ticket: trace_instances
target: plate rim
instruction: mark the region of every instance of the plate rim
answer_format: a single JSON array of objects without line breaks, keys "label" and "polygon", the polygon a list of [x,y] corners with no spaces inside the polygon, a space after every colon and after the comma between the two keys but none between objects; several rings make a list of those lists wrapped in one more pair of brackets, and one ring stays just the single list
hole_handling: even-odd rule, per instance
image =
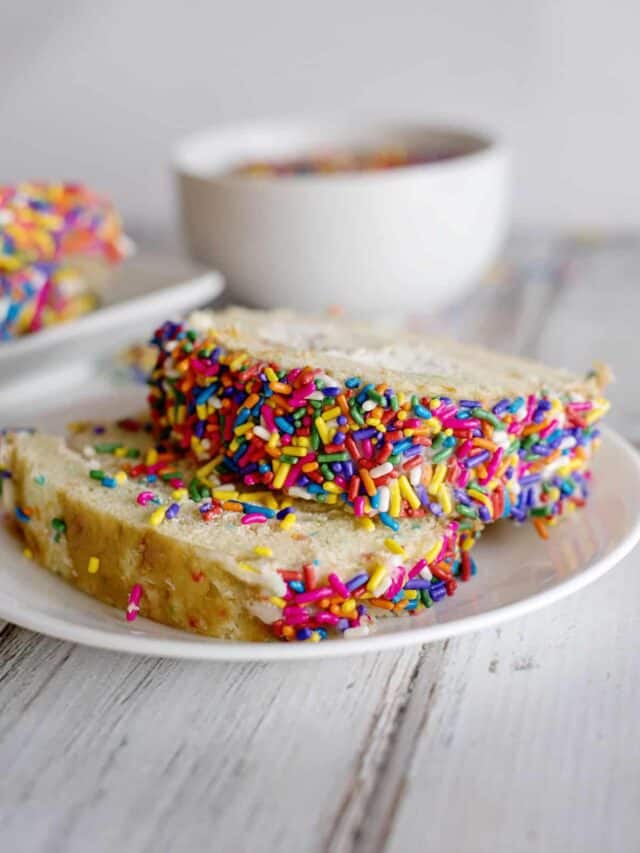
[{"label": "plate rim", "polygon": [[67,343],[87,335],[100,333],[119,321],[127,320],[133,310],[135,314],[132,320],[137,321],[137,312],[151,306],[161,298],[168,317],[174,307],[174,300],[179,305],[197,298],[217,299],[225,290],[225,279],[219,271],[211,269],[186,277],[164,287],[153,289],[139,296],[100,307],[67,323],[58,324],[33,334],[23,336],[0,344],[0,366],[27,355],[32,355],[63,342]]},{"label": "plate rim", "polygon": [[[76,625],[58,617],[39,614],[34,617],[19,606],[17,613],[3,603],[0,589],[0,618],[9,623],[56,639],[105,650],[159,658],[229,662],[281,662],[299,660],[317,660],[366,653],[372,653],[425,644],[459,636],[506,622],[548,606],[582,589],[600,578],[626,557],[640,540],[640,511],[626,536],[602,558],[587,565],[583,570],[548,589],[478,614],[431,625],[348,640],[337,639],[319,644],[233,641],[202,637],[175,629],[178,635],[175,639],[136,636],[131,633],[116,634],[103,629]],[[630,442],[610,427],[603,427],[603,434],[626,459],[640,484],[640,455]]]}]

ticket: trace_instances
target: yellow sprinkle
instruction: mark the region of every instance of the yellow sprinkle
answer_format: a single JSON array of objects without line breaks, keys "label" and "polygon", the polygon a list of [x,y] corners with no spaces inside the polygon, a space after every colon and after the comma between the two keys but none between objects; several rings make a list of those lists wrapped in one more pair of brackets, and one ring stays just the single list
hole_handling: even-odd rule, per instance
[{"label": "yellow sprinkle", "polygon": [[343,604],[341,608],[345,616],[349,617],[351,615],[356,611],[357,605],[355,599],[347,599]]},{"label": "yellow sprinkle", "polygon": [[286,601],[278,596],[272,596],[269,600],[273,605],[281,609],[286,606]]},{"label": "yellow sprinkle", "polygon": [[369,532],[373,532],[375,529],[375,524],[371,518],[364,516],[357,519],[358,525],[364,529]]},{"label": "yellow sprinkle", "polygon": [[[296,446],[308,448],[310,445],[310,439],[306,436],[293,437],[292,444]],[[290,445],[288,453],[290,451]]]},{"label": "yellow sprinkle", "polygon": [[264,557],[272,557],[273,553],[272,549],[266,546],[254,546],[254,553],[259,556]]},{"label": "yellow sprinkle", "polygon": [[271,448],[276,448],[279,444],[279,436],[277,432],[272,432],[270,437],[266,445]]},{"label": "yellow sprinkle", "polygon": [[473,546],[475,541],[473,537],[468,537],[462,542],[460,546],[462,550],[466,551],[470,550]]},{"label": "yellow sprinkle", "polygon": [[428,490],[429,494],[436,495],[444,481],[447,469],[446,463],[440,463],[436,465],[431,481],[428,486]]},{"label": "yellow sprinkle", "polygon": [[188,495],[188,490],[185,488],[176,488],[172,493],[172,498],[175,500],[181,500]]},{"label": "yellow sprinkle", "polygon": [[153,511],[149,517],[149,521],[153,526],[157,526],[161,524],[165,517],[166,507],[159,507]]},{"label": "yellow sprinkle", "polygon": [[402,495],[413,509],[418,509],[420,506],[420,501],[414,490],[404,474],[398,478],[399,488]]},{"label": "yellow sprinkle", "polygon": [[33,553],[30,548],[26,547],[23,550],[23,555],[28,559],[32,559],[33,557]]},{"label": "yellow sprinkle", "polygon": [[336,494],[329,494],[326,498],[324,502],[325,504],[332,505],[336,504],[338,499],[338,495]]},{"label": "yellow sprinkle", "polygon": [[384,566],[378,566],[374,571],[371,576],[368,582],[366,587],[369,592],[375,593],[377,589],[381,582],[385,578],[386,570]]},{"label": "yellow sprinkle", "polygon": [[221,460],[221,456],[218,456],[205,464],[201,467],[197,469],[197,476],[201,478],[207,477]]},{"label": "yellow sprinkle", "polygon": [[272,483],[272,487],[275,489],[279,489],[283,487],[285,481],[290,471],[291,467],[290,463],[281,463],[278,468],[277,472]]},{"label": "yellow sprinkle", "polygon": [[408,415],[406,411],[399,411],[396,416],[397,420],[401,421],[401,422],[407,419]]},{"label": "yellow sprinkle", "polygon": [[246,359],[246,353],[240,353],[231,361],[229,366],[231,371],[236,371],[240,369],[244,363]]},{"label": "yellow sprinkle", "polygon": [[443,510],[447,514],[451,514],[453,507],[450,495],[450,492],[447,486],[443,484],[438,491],[438,498]]},{"label": "yellow sprinkle", "polygon": [[115,474],[114,478],[119,485],[121,485],[126,482],[128,478],[126,472],[122,471],[120,471]]},{"label": "yellow sprinkle", "polygon": [[156,464],[158,458],[158,454],[155,448],[150,448],[147,453],[145,462],[147,466]]},{"label": "yellow sprinkle", "polygon": [[324,483],[323,487],[325,491],[332,493],[337,495],[342,493],[344,490],[340,486],[335,483],[331,481],[328,481]]},{"label": "yellow sprinkle", "polygon": [[289,513],[280,523],[280,527],[285,530],[287,530],[294,525],[296,521],[296,517],[295,513]]},{"label": "yellow sprinkle", "polygon": [[493,514],[493,506],[491,501],[488,496],[481,492],[473,488],[469,488],[467,491],[468,495],[473,499],[481,503]]},{"label": "yellow sprinkle", "polygon": [[260,574],[259,570],[247,563],[242,561],[237,561],[238,567],[245,571],[256,574]]},{"label": "yellow sprinkle", "polygon": [[270,509],[277,510],[278,508],[278,504],[276,499],[273,494],[269,494],[268,496],[263,499],[263,503]]},{"label": "yellow sprinkle", "polygon": [[321,417],[325,422],[337,417],[341,414],[341,410],[339,406],[335,406],[327,410],[323,413]]},{"label": "yellow sprinkle", "polygon": [[201,404],[196,407],[196,411],[197,415],[200,420],[206,420],[208,412],[207,411],[207,404]]},{"label": "yellow sprinkle", "polygon": [[440,552],[442,547],[442,540],[437,540],[434,544],[425,554],[424,558],[428,564],[431,564],[436,558]]},{"label": "yellow sprinkle", "polygon": [[389,485],[390,493],[389,514],[393,517],[399,517],[401,506],[401,499],[400,488],[397,480],[392,480]]},{"label": "yellow sprinkle", "polygon": [[280,506],[281,509],[287,508],[292,506],[293,502],[291,498],[286,497],[281,501]]},{"label": "yellow sprinkle", "polygon": [[434,398],[430,401],[429,408],[432,410],[437,409],[441,404],[441,400],[438,398]]},{"label": "yellow sprinkle", "polygon": [[253,429],[253,424],[249,422],[239,426],[234,429],[234,433],[237,437],[245,434]]},{"label": "yellow sprinkle", "polygon": [[127,451],[128,450],[124,447],[118,447],[114,452],[114,457],[122,458],[126,455]]},{"label": "yellow sprinkle", "polygon": [[325,445],[330,443],[329,434],[324,420],[320,416],[315,419],[314,423],[320,437],[322,441]]},{"label": "yellow sprinkle", "polygon": [[290,445],[285,448],[285,454],[298,457],[303,457],[307,455],[308,451],[305,447],[297,447]]},{"label": "yellow sprinkle", "polygon": [[441,421],[438,418],[434,417],[428,420],[428,424],[430,428],[431,434],[437,434],[441,431],[442,427]]},{"label": "yellow sprinkle", "polygon": [[309,641],[317,643],[321,640],[321,636],[319,632],[315,630],[309,638]]},{"label": "yellow sprinkle", "polygon": [[418,590],[407,590],[407,588],[404,592],[405,598],[412,600],[418,597],[420,595],[419,594]]},{"label": "yellow sprinkle", "polygon": [[100,560],[98,557],[92,556],[89,559],[87,569],[88,573],[93,574],[97,573],[99,569],[100,565]]},{"label": "yellow sprinkle", "polygon": [[238,492],[234,490],[215,489],[212,491],[212,495],[215,499],[220,500],[233,499],[238,497]]},{"label": "yellow sprinkle", "polygon": [[385,547],[391,552],[395,554],[403,555],[406,553],[404,547],[393,538],[388,538],[384,540]]},{"label": "yellow sprinkle", "polygon": [[277,382],[278,380],[277,374],[275,372],[271,367],[266,367],[264,370],[265,375],[270,382]]}]

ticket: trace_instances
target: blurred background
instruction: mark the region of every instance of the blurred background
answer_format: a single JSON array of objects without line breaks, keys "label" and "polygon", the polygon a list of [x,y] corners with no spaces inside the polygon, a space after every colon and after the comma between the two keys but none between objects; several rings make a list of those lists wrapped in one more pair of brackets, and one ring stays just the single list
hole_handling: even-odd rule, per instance
[{"label": "blurred background", "polygon": [[288,0],[219,2],[127,0],[98,3],[85,0],[28,1],[3,5],[0,74],[1,179],[76,176],[113,194],[134,237],[170,245],[175,239],[173,184],[167,163],[174,144],[183,134],[215,124],[262,116],[335,113],[450,118],[496,130],[516,151],[514,225],[625,228],[640,225],[640,204],[635,178],[640,129],[636,90],[640,67],[637,35],[640,16],[637,4],[609,4],[562,0],[466,2],[462,0],[399,0],[391,5],[360,1],[307,4]]}]

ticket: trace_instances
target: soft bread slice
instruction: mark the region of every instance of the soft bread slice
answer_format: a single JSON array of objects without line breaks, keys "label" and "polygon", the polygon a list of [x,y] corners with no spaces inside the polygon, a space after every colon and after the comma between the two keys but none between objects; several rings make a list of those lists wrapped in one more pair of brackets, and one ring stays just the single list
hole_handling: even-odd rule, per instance
[{"label": "soft bread slice", "polygon": [[[20,433],[7,436],[0,448],[0,466],[9,476],[2,479],[4,506],[15,514],[30,551],[39,563],[95,598],[125,610],[134,585],[143,587],[139,613],[156,621],[191,631],[225,639],[264,640],[274,636],[269,624],[282,618],[282,607],[272,602],[284,594],[293,605],[282,572],[301,572],[303,566],[311,566],[318,587],[334,572],[344,581],[364,572],[371,575],[377,570],[383,586],[401,564],[411,567],[431,552],[432,558],[445,552],[443,541],[452,531],[434,519],[420,524],[404,520],[390,547],[389,531],[379,526],[360,524],[336,508],[324,511],[318,506],[293,502],[295,525],[286,528],[276,517],[247,524],[247,513],[224,510],[205,523],[201,509],[207,502],[190,500],[177,483],[191,481],[196,469],[187,461],[178,462],[171,478],[146,484],[146,478],[126,477],[123,472],[155,453],[150,435],[142,428],[97,427],[80,423],[67,441],[51,435]],[[172,505],[180,507],[176,517],[154,525],[152,516]],[[138,498],[145,491],[160,502],[141,505]],[[284,631],[285,638],[293,638],[302,622],[292,618],[297,628]],[[112,487],[108,489],[96,473],[99,469]],[[474,533],[463,534],[471,545]],[[249,496],[257,503],[262,495]],[[354,629],[361,620],[352,619]]]},{"label": "soft bread slice", "polygon": [[347,322],[338,318],[327,318],[298,314],[287,310],[267,311],[254,310],[234,306],[217,312],[203,311],[191,313],[186,325],[204,334],[212,333],[222,346],[237,352],[246,351],[255,360],[278,363],[285,371],[308,365],[319,368],[341,383],[355,375],[374,385],[384,384],[404,393],[433,397],[444,395],[458,399],[480,399],[490,406],[502,399],[549,391],[556,394],[574,392],[589,396],[598,395],[606,373],[594,372],[586,378],[536,361],[507,355],[491,350],[444,339],[425,338],[415,333],[389,330]]},{"label": "soft bread slice", "polygon": [[582,501],[587,491],[584,479],[598,435],[596,425],[609,406],[599,393],[607,375],[597,370],[584,379],[562,370],[460,344],[428,340],[406,333],[389,334],[332,320],[313,319],[286,312],[262,312],[237,309],[193,315],[184,326],[166,322],[154,335],[159,358],[150,378],[150,406],[157,437],[203,461],[214,459],[221,475],[320,503],[341,506],[357,516],[377,516],[390,528],[403,516],[495,521],[506,513],[519,522],[533,515],[539,528],[561,516],[566,498]]}]

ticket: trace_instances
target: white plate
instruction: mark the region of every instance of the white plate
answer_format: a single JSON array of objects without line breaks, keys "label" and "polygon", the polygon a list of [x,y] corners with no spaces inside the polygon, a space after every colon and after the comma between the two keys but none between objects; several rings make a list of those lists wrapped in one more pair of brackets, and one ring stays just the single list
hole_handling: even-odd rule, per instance
[{"label": "white plate", "polygon": [[59,325],[7,342],[0,342],[0,383],[4,387],[31,372],[40,372],[43,366],[64,365],[84,359],[85,364],[96,356],[114,351],[126,342],[140,338],[140,329],[150,330],[157,324],[170,317],[176,317],[216,299],[224,290],[224,280],[220,274],[212,271],[204,272],[189,262],[173,257],[141,253],[127,260],[104,289],[102,307],[69,323]]},{"label": "white plate", "polygon": [[[622,559],[640,538],[640,457],[626,441],[607,429],[595,461],[593,494],[588,506],[554,529],[548,542],[540,539],[530,524],[519,528],[505,521],[489,529],[474,551],[479,574],[468,583],[459,585],[455,595],[416,617],[384,618],[369,637],[352,640],[337,639],[316,643],[241,643],[203,638],[139,618],[133,623],[126,622],[124,613],[97,602],[62,582],[22,556],[20,543],[4,529],[0,527],[0,618],[54,637],[107,649],[167,657],[215,660],[282,660],[332,657],[361,652],[370,652],[433,641],[490,626],[548,605],[596,580]],[[49,430],[63,430],[66,421],[85,418],[112,419],[138,410],[145,400],[143,387],[118,390],[92,382],[88,398],[86,385],[68,393],[65,405],[51,399],[44,387],[36,405],[31,401],[12,409],[11,424],[46,425]]]}]

